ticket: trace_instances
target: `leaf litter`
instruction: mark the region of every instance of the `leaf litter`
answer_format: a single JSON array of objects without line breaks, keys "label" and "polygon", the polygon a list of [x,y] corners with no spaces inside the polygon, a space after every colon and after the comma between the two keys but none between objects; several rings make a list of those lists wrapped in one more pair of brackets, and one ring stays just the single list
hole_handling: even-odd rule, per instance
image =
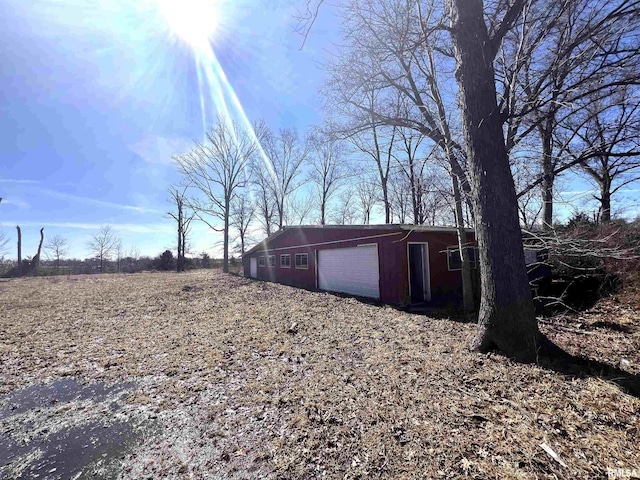
[{"label": "leaf litter", "polygon": [[[23,389],[71,378],[83,385],[130,385],[113,417],[137,425],[150,420],[156,427],[116,460],[118,478],[459,478],[606,478],[608,468],[640,469],[640,400],[603,378],[563,374],[534,365],[520,365],[496,354],[481,355],[467,351],[476,326],[445,319],[435,319],[320,292],[313,292],[210,271],[197,271],[184,274],[154,273],[18,279],[3,283],[0,297],[0,403]],[[540,326],[554,342],[569,352],[615,365],[632,375],[640,374],[640,327],[637,304],[613,300],[596,305],[592,311],[545,321]],[[24,425],[23,413],[2,419],[2,431]],[[84,415],[79,408],[86,399],[68,403],[67,417]],[[27,427],[37,430],[45,420],[37,416]],[[10,467],[25,472],[28,458]]]}]

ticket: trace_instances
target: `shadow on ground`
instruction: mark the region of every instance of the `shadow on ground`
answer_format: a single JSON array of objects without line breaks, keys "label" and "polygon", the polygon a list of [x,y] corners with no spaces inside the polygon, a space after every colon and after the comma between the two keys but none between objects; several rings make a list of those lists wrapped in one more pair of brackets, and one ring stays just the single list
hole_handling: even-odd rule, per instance
[{"label": "shadow on ground", "polygon": [[616,385],[626,393],[640,399],[640,375],[630,373],[612,365],[599,361],[584,357],[577,356],[570,354],[547,338],[543,337],[541,344],[540,355],[537,362],[540,367],[559,373],[573,379],[593,377],[598,378]]}]

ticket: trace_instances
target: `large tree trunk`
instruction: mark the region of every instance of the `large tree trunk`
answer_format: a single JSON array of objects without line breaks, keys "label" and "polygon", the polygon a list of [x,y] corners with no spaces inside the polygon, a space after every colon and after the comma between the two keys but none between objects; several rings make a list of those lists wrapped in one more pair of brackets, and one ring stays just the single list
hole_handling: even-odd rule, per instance
[{"label": "large tree trunk", "polygon": [[225,205],[224,220],[224,225],[223,254],[223,272],[228,274],[229,270],[229,201],[226,201]]},{"label": "large tree trunk", "polygon": [[493,64],[492,44],[483,18],[483,4],[481,0],[451,0],[452,14],[452,34],[457,65],[456,76],[460,90],[464,130],[466,141],[475,212],[476,234],[479,245],[479,256],[481,272],[481,300],[477,334],[472,346],[476,350],[484,352],[497,348],[507,355],[520,361],[535,361],[539,336],[525,264],[521,232],[518,219],[516,193],[505,146],[500,113],[497,104]]}]

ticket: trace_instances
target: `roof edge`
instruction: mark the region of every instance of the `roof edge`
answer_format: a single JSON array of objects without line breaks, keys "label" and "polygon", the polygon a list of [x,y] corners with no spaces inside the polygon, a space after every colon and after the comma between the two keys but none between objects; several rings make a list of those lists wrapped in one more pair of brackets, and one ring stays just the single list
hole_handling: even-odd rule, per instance
[{"label": "roof edge", "polygon": [[[424,232],[457,232],[457,228],[450,226],[432,226],[405,224],[368,224],[364,225],[301,225],[285,226],[280,230],[270,235],[244,253],[245,256],[260,250],[266,250],[265,245],[277,238],[287,231],[309,229],[342,230],[394,230]],[[470,233],[474,232],[474,228],[466,228],[465,230]]]}]

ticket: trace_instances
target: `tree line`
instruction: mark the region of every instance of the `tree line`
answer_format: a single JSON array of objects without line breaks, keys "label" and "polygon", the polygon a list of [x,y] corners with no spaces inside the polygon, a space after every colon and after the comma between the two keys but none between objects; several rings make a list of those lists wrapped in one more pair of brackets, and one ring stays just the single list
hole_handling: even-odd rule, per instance
[{"label": "tree line", "polygon": [[[110,225],[104,225],[85,243],[91,257],[84,259],[68,258],[69,248],[68,239],[61,235],[55,235],[46,239],[44,228],[40,229],[40,240],[36,254],[32,256],[22,255],[22,229],[17,225],[17,262],[4,262],[4,256],[8,251],[9,239],[2,234],[0,238],[0,276],[11,277],[46,275],[77,274],[108,273],[133,273],[152,270],[172,270],[176,268],[176,261],[171,250],[166,250],[156,257],[142,256],[136,246],[125,248],[123,242]],[[183,259],[181,270],[201,268],[219,268],[222,262],[212,258],[204,251],[199,255],[192,255]],[[232,257],[232,263],[237,265],[237,260]]]}]

